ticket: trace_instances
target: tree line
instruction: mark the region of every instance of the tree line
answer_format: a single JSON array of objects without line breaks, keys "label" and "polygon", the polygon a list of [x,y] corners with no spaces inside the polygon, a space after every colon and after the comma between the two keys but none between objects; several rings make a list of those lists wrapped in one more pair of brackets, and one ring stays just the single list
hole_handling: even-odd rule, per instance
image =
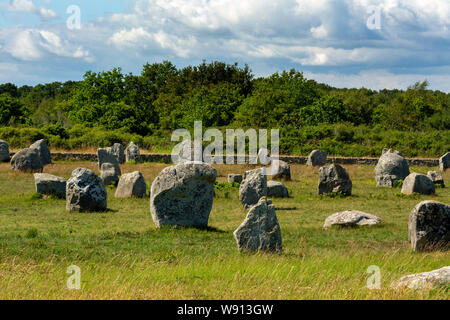
[{"label": "tree line", "polygon": [[[12,135],[15,129],[36,128],[45,135],[58,137],[63,140],[73,138],[76,133],[84,130],[107,131],[115,130],[125,134],[143,137],[157,137],[178,128],[191,128],[196,120],[202,120],[204,127],[280,128],[286,142],[284,146],[286,152],[295,152],[302,149],[301,144],[311,145],[311,141],[323,139],[324,131],[331,130],[335,141],[353,143],[355,137],[362,128],[369,132],[398,132],[424,134],[440,132],[448,135],[450,128],[450,94],[439,91],[429,90],[427,81],[415,83],[405,90],[340,89],[305,78],[301,72],[294,70],[279,72],[266,77],[255,77],[249,67],[219,62],[204,63],[179,69],[168,60],[161,63],[146,64],[139,75],[125,74],[118,68],[103,72],[87,71],[81,81],[58,82],[19,87],[11,83],[0,84],[0,127],[0,135]],[[436,151],[450,146],[443,141]],[[355,142],[363,145],[367,142],[366,136],[363,141]],[[305,130],[314,132],[310,138]]]}]

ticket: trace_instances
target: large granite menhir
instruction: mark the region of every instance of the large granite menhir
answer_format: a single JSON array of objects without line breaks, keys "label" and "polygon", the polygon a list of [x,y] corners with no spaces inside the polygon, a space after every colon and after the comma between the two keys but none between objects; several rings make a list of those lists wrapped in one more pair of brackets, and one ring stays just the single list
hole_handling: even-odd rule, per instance
[{"label": "large granite menhir", "polygon": [[403,157],[400,152],[390,149],[389,150],[385,149],[376,166],[375,171],[376,185],[380,187],[393,187],[396,181],[403,180],[410,174],[409,166],[407,161]]},{"label": "large granite menhir", "polygon": [[450,243],[450,206],[436,201],[423,201],[417,205],[412,211],[410,215],[408,229],[411,246],[414,251],[430,251],[443,248],[448,248]]},{"label": "large granite menhir", "polygon": [[153,182],[151,187],[150,208],[151,214],[156,227],[168,225],[175,225],[188,227],[207,228],[209,217],[213,202],[214,192],[214,185],[217,175],[217,171],[213,167],[206,163],[186,161],[173,166],[167,167],[160,172]]},{"label": "large granite menhir", "polygon": [[77,168],[72,173],[71,178],[67,181],[66,192],[66,209],[71,212],[75,211],[76,212],[88,211],[92,212],[99,211],[105,211],[107,208],[107,193],[102,180],[94,172],[89,169],[83,168]]},{"label": "large granite menhir", "polygon": [[282,242],[281,231],[272,201],[262,197],[258,202],[258,203],[251,207],[243,223],[235,230],[233,234],[238,245],[238,251],[249,251],[254,252],[259,251],[278,252],[282,251]]}]

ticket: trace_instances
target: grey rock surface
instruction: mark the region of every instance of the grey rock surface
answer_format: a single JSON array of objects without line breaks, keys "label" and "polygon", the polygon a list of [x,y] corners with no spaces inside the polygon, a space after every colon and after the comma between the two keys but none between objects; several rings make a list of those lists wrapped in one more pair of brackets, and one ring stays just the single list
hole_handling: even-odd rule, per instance
[{"label": "grey rock surface", "polygon": [[243,176],[240,174],[229,174],[228,177],[228,183],[240,183],[238,184],[242,183],[243,179]]},{"label": "grey rock surface", "polygon": [[447,152],[446,154],[442,156],[439,160],[439,166],[441,171],[444,171],[450,168],[450,152]]},{"label": "grey rock surface", "polygon": [[241,184],[239,190],[239,199],[246,209],[247,208],[258,203],[259,199],[263,197],[267,196],[267,183],[266,168],[260,168],[254,170],[246,171],[243,182]]},{"label": "grey rock surface", "polygon": [[272,160],[270,156],[269,150],[266,148],[260,148],[258,152],[258,162],[263,165],[267,165],[271,163]]},{"label": "grey rock surface", "polygon": [[409,240],[414,251],[430,251],[443,248],[448,248],[450,243],[450,206],[436,201],[423,201],[414,207],[410,215],[408,224]]},{"label": "grey rock surface", "polygon": [[428,176],[421,174],[416,173],[412,173],[407,176],[403,183],[401,191],[403,194],[410,195],[414,193],[429,195],[435,193],[435,186],[432,180]]},{"label": "grey rock surface", "polygon": [[347,172],[344,168],[337,164],[327,166],[319,168],[319,176],[318,195],[327,194],[339,193],[346,196],[350,196],[352,192],[352,182]]},{"label": "grey rock surface", "polygon": [[427,176],[432,180],[436,187],[436,185],[438,185],[442,188],[445,188],[445,184],[444,181],[442,174],[442,173],[435,171],[428,171]]},{"label": "grey rock surface", "polygon": [[307,165],[312,166],[323,166],[325,165],[327,160],[327,156],[326,152],[319,150],[313,150],[308,157],[307,164]]},{"label": "grey rock surface", "polygon": [[36,149],[38,152],[43,166],[50,164],[51,164],[51,154],[49,149],[45,141],[46,140],[41,139],[33,143],[29,148],[32,149]]},{"label": "grey rock surface", "polygon": [[10,155],[9,146],[7,142],[5,141],[0,139],[0,162],[6,162],[10,161]]},{"label": "grey rock surface", "polygon": [[131,198],[129,197],[141,198],[146,195],[147,188],[145,180],[141,172],[135,170],[135,172],[124,174],[120,177],[120,180],[117,189],[115,193],[115,197],[120,198]]},{"label": "grey rock surface", "polygon": [[132,141],[126,149],[126,161],[129,162],[133,161],[138,162],[140,161],[140,151],[138,146],[133,142]]},{"label": "grey rock surface", "polygon": [[289,193],[287,188],[283,183],[275,181],[268,181],[267,184],[267,197],[280,198],[289,198]]},{"label": "grey rock surface", "polygon": [[450,284],[450,265],[442,268],[428,272],[413,274],[405,276],[396,281],[391,284],[391,288],[396,289],[402,289],[406,288],[415,290],[434,289],[441,286],[446,286]]},{"label": "grey rock surface", "polygon": [[217,175],[217,170],[208,164],[197,162],[184,162],[182,163],[168,167],[162,170],[153,182],[151,188],[150,209],[154,223],[158,228],[165,225],[174,225],[203,228],[207,227],[210,213],[212,208],[214,193],[214,185]]},{"label": "grey rock surface", "polygon": [[113,185],[115,186],[118,184],[119,180],[119,172],[117,171],[117,167],[115,164],[107,163],[103,163],[100,170],[101,174],[100,176],[105,186]]},{"label": "grey rock surface", "polygon": [[25,172],[42,172],[43,166],[39,152],[35,149],[26,148],[21,150],[14,155],[11,160],[11,165],[13,169]]},{"label": "grey rock surface", "polygon": [[109,147],[105,148],[100,148],[97,150],[99,171],[102,167],[102,164],[107,163],[113,164],[118,175],[121,175],[121,171],[119,162],[118,157],[117,153],[116,155],[116,150],[113,149],[113,147]]},{"label": "grey rock surface", "polygon": [[72,173],[71,178],[67,181],[66,192],[66,209],[71,212],[94,211],[103,211],[107,209],[107,193],[104,185],[100,177],[99,177],[91,170],[84,168],[77,168]]},{"label": "grey rock surface", "polygon": [[401,155],[398,151],[393,150],[389,149],[380,158],[375,169],[375,174],[376,182],[377,186],[384,187],[393,187],[396,181],[403,180],[410,174],[409,166],[407,162]]},{"label": "grey rock surface", "polygon": [[251,207],[243,223],[235,230],[233,234],[238,246],[238,251],[249,251],[254,252],[258,251],[277,252],[282,252],[282,239],[280,226],[275,212],[275,208],[271,201],[263,197],[258,202],[258,203]]},{"label": "grey rock surface", "polygon": [[336,225],[341,226],[359,226],[374,225],[379,224],[382,220],[377,216],[360,211],[356,210],[346,210],[348,211],[340,212],[336,213],[328,217],[325,221],[323,228],[326,229]]},{"label": "grey rock surface", "polygon": [[118,163],[121,164],[125,163],[125,158],[124,149],[123,145],[119,143],[115,143],[111,148],[114,155],[116,156],[117,160]]},{"label": "grey rock surface", "polygon": [[36,192],[46,195],[54,195],[60,198],[65,199],[66,195],[66,180],[60,177],[53,175],[45,173],[35,173],[34,176],[35,180]]},{"label": "grey rock surface", "polygon": [[272,179],[276,180],[280,179],[285,180],[291,180],[291,174],[290,165],[286,162],[282,160],[274,159],[272,159],[271,164],[271,171]]}]

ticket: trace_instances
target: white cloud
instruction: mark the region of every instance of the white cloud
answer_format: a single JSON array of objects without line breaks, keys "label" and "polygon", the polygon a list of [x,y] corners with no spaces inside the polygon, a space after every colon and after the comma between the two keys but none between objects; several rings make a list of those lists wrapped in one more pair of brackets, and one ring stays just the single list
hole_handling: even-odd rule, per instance
[{"label": "white cloud", "polygon": [[9,41],[4,48],[5,51],[11,54],[14,58],[18,58],[18,59],[27,61],[40,59],[42,57],[42,53],[40,49],[36,45],[33,39],[33,31],[29,30],[24,30],[26,31],[22,31]]},{"label": "white cloud", "polygon": [[[374,86],[384,83],[403,84],[402,79],[412,79],[416,75],[434,75],[435,85],[448,78],[439,78],[450,64],[450,57],[447,53],[450,42],[450,0],[279,0],[138,0],[126,12],[106,15],[94,21],[83,21],[82,30],[70,31],[62,25],[40,25],[28,29],[0,27],[0,52],[7,52],[16,59],[27,61],[39,60],[44,62],[50,54],[67,59],[66,68],[81,73],[78,61],[90,62],[89,68],[100,70],[118,66],[127,67],[135,73],[143,63],[171,59],[180,66],[200,63],[202,59],[213,60],[238,61],[249,64],[256,74],[264,75],[269,71],[295,68],[337,83],[346,83],[345,73],[353,83],[364,80]],[[38,8],[29,0],[15,0],[10,3],[10,10],[33,13],[45,20],[57,16],[50,9]],[[366,23],[370,14],[367,9],[371,6],[379,6],[381,14],[381,30],[368,30]],[[403,74],[396,79],[395,74]]]},{"label": "white cloud", "polygon": [[34,29],[28,29],[18,32],[15,36],[10,38],[6,43],[4,47],[0,49],[10,54],[17,59],[28,61],[40,60],[50,53],[60,57],[79,58],[90,60],[92,58],[88,50],[85,50],[81,47],[72,46],[68,41],[62,39],[56,34],[50,31]]},{"label": "white cloud", "polygon": [[362,71],[356,74],[324,73],[304,72],[305,77],[337,87],[344,88],[360,88],[364,87],[378,90],[385,89],[405,89],[409,86],[417,82],[427,80],[432,88],[446,92],[450,92],[450,73],[444,74],[415,73],[401,74],[394,74],[386,70],[368,70]]},{"label": "white cloud", "polygon": [[39,16],[44,20],[48,20],[53,19],[57,17],[57,15],[53,10],[42,7],[36,7],[32,1],[33,0],[12,0],[9,7],[9,10],[18,12],[22,12],[35,14]]}]

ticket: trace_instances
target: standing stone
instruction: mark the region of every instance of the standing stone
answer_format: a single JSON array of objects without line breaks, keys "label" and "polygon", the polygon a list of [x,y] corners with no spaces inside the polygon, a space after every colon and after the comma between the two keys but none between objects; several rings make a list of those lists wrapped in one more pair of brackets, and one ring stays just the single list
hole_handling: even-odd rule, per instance
[{"label": "standing stone", "polygon": [[412,211],[409,218],[409,224],[408,228],[409,232],[409,238],[413,251],[425,251],[448,247],[450,242],[450,206],[436,201],[423,201],[416,206]]},{"label": "standing stone", "polygon": [[[172,155],[172,159],[175,163],[190,162],[202,162],[203,160],[203,148],[201,142],[188,140],[185,140],[181,143],[180,144],[178,153],[174,158]],[[212,159],[208,159],[211,160],[212,162]],[[211,157],[214,158],[214,156]]]},{"label": "standing stone", "polygon": [[432,180],[436,187],[436,185],[438,185],[442,188],[445,188],[445,185],[442,174],[440,172],[434,171],[429,171],[427,174],[428,177]]},{"label": "standing stone", "polygon": [[0,139],[0,162],[8,162],[10,159],[10,154],[9,147],[8,143],[3,140]]},{"label": "standing stone", "polygon": [[390,287],[394,289],[402,289],[406,288],[414,290],[433,289],[442,286],[448,286],[450,283],[450,265],[442,268],[428,272],[421,273],[408,275],[403,277],[396,281],[392,283]]},{"label": "standing stone", "polygon": [[46,140],[41,139],[32,144],[29,148],[32,149],[36,149],[38,152],[41,159],[42,165],[44,166],[48,164],[51,164],[51,154],[49,149],[45,141]]},{"label": "standing stone", "polygon": [[125,163],[125,158],[124,149],[123,145],[119,143],[115,143],[112,147],[112,151],[115,156],[116,156],[117,160],[118,163],[121,164]]},{"label": "standing stone", "polygon": [[410,174],[409,167],[407,162],[398,151],[392,150],[390,149],[381,156],[375,169],[376,178],[376,182],[377,186],[386,187],[393,187],[396,181],[403,180]]},{"label": "standing stone", "polygon": [[117,168],[114,164],[108,163],[103,163],[100,170],[101,174],[101,178],[105,186],[113,185],[117,185],[119,181],[119,173],[117,172]]},{"label": "standing stone", "polygon": [[34,176],[35,180],[36,192],[46,195],[54,195],[60,198],[65,199],[66,195],[66,181],[62,178],[50,174],[42,173],[35,173]]},{"label": "standing stone", "polygon": [[203,228],[207,227],[209,217],[213,202],[214,192],[214,185],[217,175],[217,170],[208,164],[196,162],[183,162],[163,169],[153,182],[151,188],[150,209],[154,223],[158,228],[165,225],[174,225]]},{"label": "standing stone", "polygon": [[242,175],[238,174],[229,174],[228,177],[228,183],[239,183],[239,184],[241,183],[243,179]]},{"label": "standing stone", "polygon": [[272,179],[276,180],[279,179],[287,180],[291,180],[291,175],[290,166],[287,162],[280,160],[276,159],[278,160],[273,159],[271,163],[272,163],[271,167],[272,169],[271,176],[272,174]]},{"label": "standing stone", "polygon": [[25,172],[43,172],[43,165],[38,150],[34,149],[27,148],[21,150],[14,155],[11,160],[11,165],[13,169]]},{"label": "standing stone", "polygon": [[267,196],[267,177],[265,168],[260,168],[254,170],[246,171],[244,179],[240,186],[239,191],[239,199],[246,209],[253,205],[257,204],[260,198]]},{"label": "standing stone", "polygon": [[133,142],[131,142],[129,146],[126,149],[126,161],[129,162],[133,162],[131,161],[138,162],[140,161],[140,151],[138,146]]},{"label": "standing stone", "polygon": [[445,171],[446,169],[450,168],[450,152],[448,152],[439,159],[439,166],[441,171]]},{"label": "standing stone", "polygon": [[115,195],[116,198],[131,198],[129,197],[141,198],[145,196],[147,188],[145,180],[143,176],[138,170],[134,172],[125,174],[121,176]]},{"label": "standing stone", "polygon": [[259,163],[263,165],[267,165],[271,163],[272,160],[270,156],[269,151],[267,148],[260,148],[258,152],[258,155]]},{"label": "standing stone", "polygon": [[428,195],[435,193],[435,186],[432,180],[428,176],[421,174],[416,173],[412,173],[404,180],[401,191],[403,194],[410,195],[416,193]]},{"label": "standing stone", "polygon": [[280,198],[289,198],[289,194],[288,190],[285,185],[280,182],[274,181],[268,181],[267,184],[267,197]]},{"label": "standing stone", "polygon": [[257,204],[251,207],[243,223],[235,230],[233,234],[238,246],[238,251],[250,251],[254,252],[259,251],[278,252],[282,252],[282,241],[281,232],[277,217],[275,212],[275,208],[271,201],[264,197],[259,200]]},{"label": "standing stone", "polygon": [[105,148],[101,148],[97,149],[99,170],[101,170],[102,166],[102,164],[107,163],[114,165],[117,174],[121,176],[121,172],[119,163],[118,158],[114,151],[113,147],[109,147]]},{"label": "standing stone", "polygon": [[352,192],[352,182],[347,172],[344,168],[337,164],[327,166],[319,168],[319,178],[318,193],[319,195],[326,194],[339,193],[346,196],[350,196]]},{"label": "standing stone", "polygon": [[378,217],[374,215],[363,212],[356,210],[347,210],[349,211],[339,212],[334,214],[328,217],[325,221],[323,228],[327,229],[335,225],[344,226],[361,226],[374,225],[379,224],[382,220]]},{"label": "standing stone", "polygon": [[104,185],[101,179],[91,170],[84,168],[77,168],[72,173],[71,178],[67,181],[66,194],[66,209],[71,212],[76,211],[76,212],[89,211],[103,211],[107,209],[107,193]]},{"label": "standing stone", "polygon": [[312,166],[323,166],[326,164],[327,160],[327,156],[326,152],[319,150],[315,150],[311,152],[309,156],[308,155],[307,165]]}]

